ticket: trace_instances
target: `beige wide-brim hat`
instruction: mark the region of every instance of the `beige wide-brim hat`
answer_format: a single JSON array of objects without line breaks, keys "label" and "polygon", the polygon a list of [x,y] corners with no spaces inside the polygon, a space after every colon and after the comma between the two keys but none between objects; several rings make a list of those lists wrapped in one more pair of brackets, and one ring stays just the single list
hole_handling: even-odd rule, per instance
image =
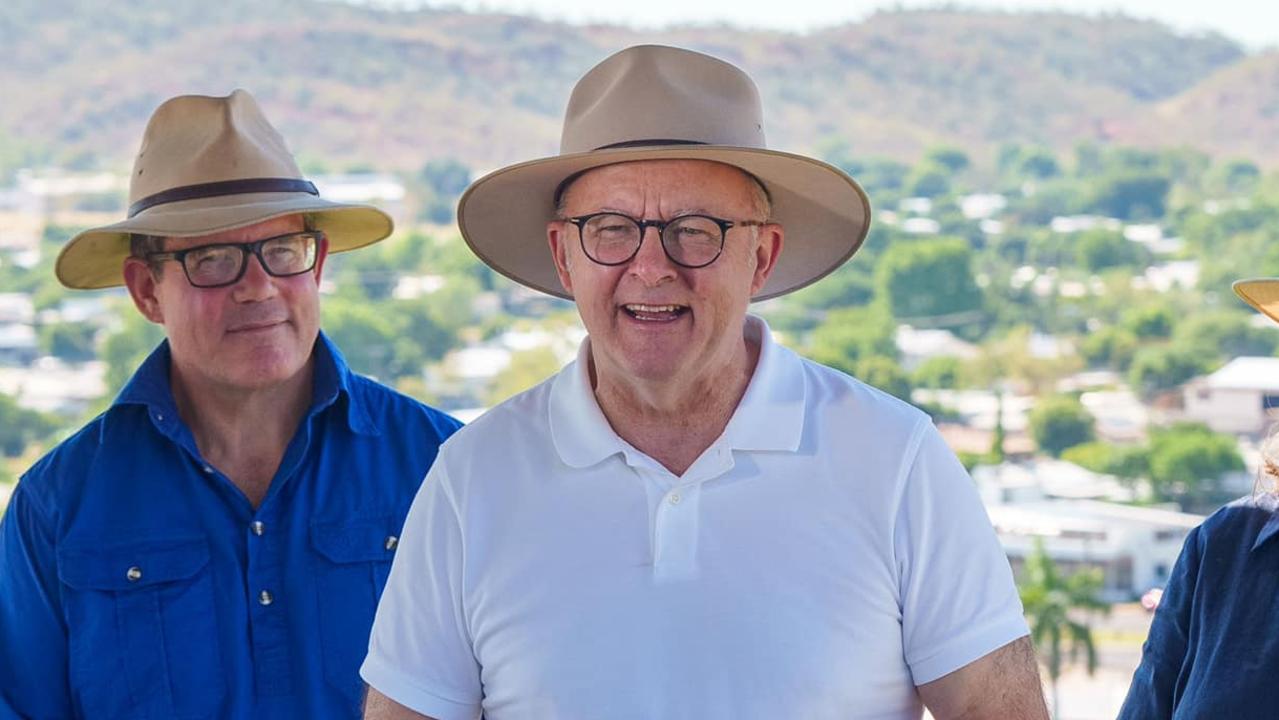
[{"label": "beige wide-brim hat", "polygon": [[293,214],[305,214],[312,229],[323,231],[329,239],[329,252],[340,252],[366,246],[387,237],[394,227],[389,215],[371,206],[330,202],[320,198],[314,185],[305,179],[279,133],[270,125],[252,95],[238,88],[226,97],[179,96],[162,103],[148,122],[130,180],[128,219],[121,222],[87,230],[74,236],[59,254],[54,271],[64,286],[80,289],[104,288],[123,284],[122,265],[130,250],[130,234],[176,237],[200,236],[234,229]]},{"label": "beige wide-brim hat", "polygon": [[772,220],[784,226],[787,243],[768,282],[753,299],[762,300],[800,289],[831,272],[857,252],[869,228],[870,204],[862,188],[842,170],[813,158],[766,148],[760,99],[755,83],[738,67],[706,55],[674,47],[643,45],[617,52],[588,71],[574,87],[567,107],[559,155],[520,163],[488,174],[471,185],[459,200],[458,221],[463,237],[480,259],[503,275],[541,292],[572,299],[559,282],[546,239],[546,225],[555,215],[556,194],[565,180],[592,168],[624,162],[666,159],[713,160],[737,167],[759,179],[771,198]]},{"label": "beige wide-brim hat", "polygon": [[1232,287],[1236,294],[1255,309],[1279,323],[1279,278],[1262,278],[1241,280],[1234,282]]}]

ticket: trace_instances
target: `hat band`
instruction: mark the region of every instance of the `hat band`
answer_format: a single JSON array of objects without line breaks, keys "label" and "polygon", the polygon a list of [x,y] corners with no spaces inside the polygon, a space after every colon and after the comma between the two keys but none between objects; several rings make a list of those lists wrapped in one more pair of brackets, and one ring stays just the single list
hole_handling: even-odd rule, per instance
[{"label": "hat band", "polygon": [[278,192],[302,192],[318,196],[319,192],[311,181],[291,178],[253,178],[213,182],[176,187],[145,197],[130,205],[128,213],[130,219],[145,210],[158,205],[196,199],[242,194]]},{"label": "hat band", "polygon": [[706,145],[706,142],[690,140],[666,139],[645,139],[639,140],[625,141],[606,145],[595,148],[596,151],[603,150],[636,147],[674,145]]}]

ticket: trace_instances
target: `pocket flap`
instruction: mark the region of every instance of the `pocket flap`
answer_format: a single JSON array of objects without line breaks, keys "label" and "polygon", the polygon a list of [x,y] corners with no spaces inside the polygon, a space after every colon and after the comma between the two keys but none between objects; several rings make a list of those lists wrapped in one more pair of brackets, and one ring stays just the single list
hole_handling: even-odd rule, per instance
[{"label": "pocket flap", "polygon": [[336,563],[387,561],[393,558],[395,546],[398,542],[399,524],[392,515],[335,521],[315,521],[311,527],[311,540],[316,551],[329,560]]},{"label": "pocket flap", "polygon": [[58,552],[58,576],[63,583],[74,588],[84,590],[127,591],[162,583],[188,579],[194,576],[208,564],[210,555],[206,539],[187,537],[179,539],[165,539],[114,545],[104,543],[100,546],[89,543],[61,547]]}]

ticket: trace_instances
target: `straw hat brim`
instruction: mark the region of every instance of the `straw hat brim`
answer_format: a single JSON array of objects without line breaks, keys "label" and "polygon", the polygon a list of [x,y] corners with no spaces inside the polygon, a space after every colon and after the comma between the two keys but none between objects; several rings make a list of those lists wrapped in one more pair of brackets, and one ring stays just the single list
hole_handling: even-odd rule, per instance
[{"label": "straw hat brim", "polygon": [[572,299],[559,282],[546,238],[546,225],[554,216],[554,192],[564,179],[591,168],[623,162],[668,159],[709,160],[735,166],[755,176],[764,184],[772,200],[772,220],[782,225],[787,236],[783,250],[769,281],[752,300],[763,300],[795,291],[829,274],[857,251],[867,235],[871,210],[866,193],[847,174],[822,161],[794,154],[759,148],[680,144],[601,150],[543,158],[500,169],[474,182],[459,200],[458,223],[465,241],[481,260],[500,273],[530,288],[566,299]]},{"label": "straw hat brim", "polygon": [[356,249],[382,240],[392,232],[392,219],[384,212],[368,205],[335,203],[306,193],[255,193],[181,201],[153,207],[125,221],[84,231],[72,238],[58,255],[55,271],[60,282],[69,288],[96,289],[123,285],[122,264],[130,253],[130,234],[142,234],[173,237],[194,237],[226,231],[293,214],[306,214],[313,229],[324,231],[329,241],[329,252],[333,253]]},{"label": "straw hat brim", "polygon": [[1279,322],[1279,279],[1273,278],[1254,279],[1240,280],[1233,283],[1232,288],[1238,296],[1255,309],[1273,320]]}]

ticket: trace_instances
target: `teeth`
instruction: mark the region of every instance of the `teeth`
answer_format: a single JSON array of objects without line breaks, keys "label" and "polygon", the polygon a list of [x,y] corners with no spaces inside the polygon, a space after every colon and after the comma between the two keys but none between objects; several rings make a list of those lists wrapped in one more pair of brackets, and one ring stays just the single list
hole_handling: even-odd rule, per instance
[{"label": "teeth", "polygon": [[625,306],[631,312],[655,313],[670,312],[675,312],[683,306],[676,305],[655,305],[629,304]]}]

